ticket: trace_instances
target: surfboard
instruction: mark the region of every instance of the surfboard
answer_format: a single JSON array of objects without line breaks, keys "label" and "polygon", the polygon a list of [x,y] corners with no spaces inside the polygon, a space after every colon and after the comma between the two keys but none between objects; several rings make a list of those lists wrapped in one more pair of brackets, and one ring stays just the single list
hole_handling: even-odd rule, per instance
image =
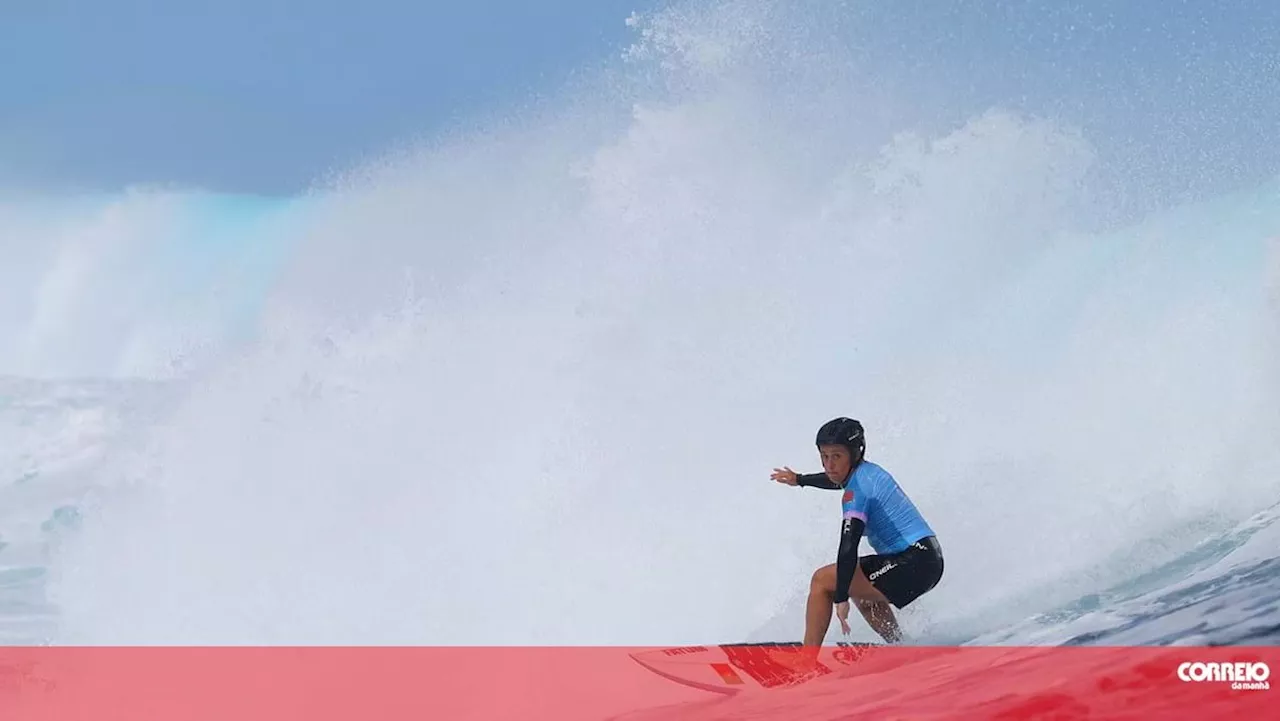
[{"label": "surfboard", "polygon": [[800,642],[760,642],[679,647],[632,652],[630,657],[644,668],[671,681],[702,690],[730,695],[748,691],[761,691],[793,687],[828,675],[857,664],[869,650],[883,644],[842,642],[834,646],[820,646],[815,658],[812,649],[805,649]]}]

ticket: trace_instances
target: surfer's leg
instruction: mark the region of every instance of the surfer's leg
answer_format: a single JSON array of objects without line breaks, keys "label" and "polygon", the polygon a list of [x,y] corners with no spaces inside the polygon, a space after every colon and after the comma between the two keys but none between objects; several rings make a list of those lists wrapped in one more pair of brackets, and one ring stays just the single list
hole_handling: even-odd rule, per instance
[{"label": "surfer's leg", "polygon": [[873,586],[859,565],[850,589],[850,598],[871,628],[889,643],[896,643],[902,640],[901,631],[889,602],[881,592]]},{"label": "surfer's leg", "polygon": [[[804,644],[808,646],[817,646],[822,644],[832,619],[837,569],[835,563],[818,569],[812,576],[806,611],[806,628]],[[872,586],[860,566],[850,587],[850,602],[857,608],[872,629],[888,642],[893,643],[901,640],[901,632],[889,603],[882,593]]]},{"label": "surfer's leg", "polygon": [[832,564],[818,569],[812,576],[806,610],[806,628],[804,642],[805,646],[820,646],[830,625],[833,613],[834,593],[836,582],[836,565]]}]

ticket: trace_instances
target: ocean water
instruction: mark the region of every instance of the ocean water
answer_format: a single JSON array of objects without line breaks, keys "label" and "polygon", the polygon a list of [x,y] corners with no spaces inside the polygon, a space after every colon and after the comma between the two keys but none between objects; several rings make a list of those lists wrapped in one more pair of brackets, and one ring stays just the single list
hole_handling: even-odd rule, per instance
[{"label": "ocean water", "polygon": [[144,188],[98,197],[3,197],[0,211],[0,643],[682,644],[799,637],[808,575],[835,555],[838,498],[769,482],[772,467],[819,468],[811,435],[833,415],[859,416],[868,428],[870,457],[893,472],[938,532],[948,562],[944,582],[901,616],[911,642],[993,644],[1269,644],[1280,640],[1280,401],[1276,373],[1280,277],[1280,178],[1127,217],[1114,194],[1117,176],[1136,190],[1150,178],[1117,175],[1096,136],[1057,119],[995,106],[928,130],[886,114],[893,90],[874,86],[838,44],[815,42],[816,23],[771,2],[686,5],[634,20],[636,42],[613,64],[539,106],[396,151],[295,198],[260,198]]}]

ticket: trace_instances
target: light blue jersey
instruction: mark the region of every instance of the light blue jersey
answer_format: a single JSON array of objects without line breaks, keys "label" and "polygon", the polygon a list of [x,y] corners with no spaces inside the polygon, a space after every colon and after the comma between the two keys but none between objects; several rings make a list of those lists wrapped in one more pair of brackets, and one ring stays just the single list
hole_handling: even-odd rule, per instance
[{"label": "light blue jersey", "polygon": [[844,519],[857,518],[865,523],[865,537],[877,554],[890,554],[902,551],[916,541],[935,534],[911,501],[892,476],[880,466],[864,460],[854,471],[844,489],[842,504]]}]

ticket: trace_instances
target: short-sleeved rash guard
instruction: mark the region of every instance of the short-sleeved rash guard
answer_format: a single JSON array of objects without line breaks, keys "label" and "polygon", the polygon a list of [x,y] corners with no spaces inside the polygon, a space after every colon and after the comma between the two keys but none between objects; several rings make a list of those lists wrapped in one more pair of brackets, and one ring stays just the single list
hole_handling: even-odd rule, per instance
[{"label": "short-sleeved rash guard", "polygon": [[876,464],[864,460],[855,470],[844,487],[842,505],[843,519],[856,518],[862,520],[866,528],[865,535],[870,545],[880,554],[899,553],[916,541],[935,534],[891,474]]}]

